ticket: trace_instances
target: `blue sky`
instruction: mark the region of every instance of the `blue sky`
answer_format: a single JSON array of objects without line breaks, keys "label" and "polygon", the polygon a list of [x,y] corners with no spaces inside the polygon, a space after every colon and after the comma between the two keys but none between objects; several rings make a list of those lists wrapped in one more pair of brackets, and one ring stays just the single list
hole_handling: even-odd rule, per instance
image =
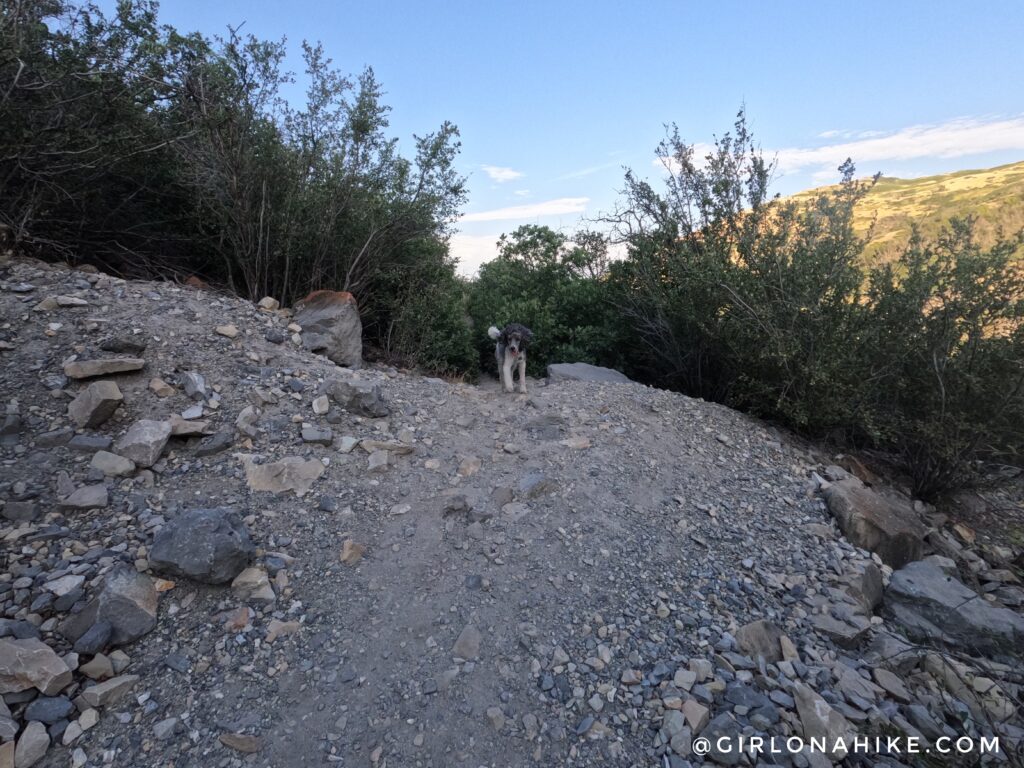
[{"label": "blue sky", "polygon": [[851,155],[860,173],[910,177],[1024,160],[1024,58],[1021,53],[1024,5],[1016,0],[992,0],[982,5],[945,1],[771,2],[492,2],[330,2],[326,0],[164,0],[160,19],[181,29],[213,34],[245,21],[244,31],[266,38],[288,37],[290,69],[301,72],[300,42],[319,39],[340,70],[353,73],[372,65],[392,107],[391,130],[411,153],[411,135],[432,131],[446,119],[458,124],[462,134],[460,168],[469,178],[470,199],[452,246],[467,273],[493,254],[496,237],[524,223],[546,224],[571,234],[583,216],[594,216],[614,205],[626,166],[655,179],[654,150],[668,122],[677,122],[686,141],[704,145],[729,128],[742,103],[762,149],[780,161],[774,190],[785,194],[837,180],[836,165]]}]

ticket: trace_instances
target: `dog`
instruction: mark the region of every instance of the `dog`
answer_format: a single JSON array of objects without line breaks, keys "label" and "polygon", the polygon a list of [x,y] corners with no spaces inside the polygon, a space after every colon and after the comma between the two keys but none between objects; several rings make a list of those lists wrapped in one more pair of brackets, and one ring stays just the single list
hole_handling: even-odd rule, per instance
[{"label": "dog", "polygon": [[529,344],[533,339],[533,333],[523,325],[516,323],[510,323],[500,330],[495,326],[491,326],[488,330],[488,336],[496,342],[496,358],[503,388],[506,393],[513,393],[513,366],[518,362],[519,385],[519,392],[526,395],[526,351]]}]

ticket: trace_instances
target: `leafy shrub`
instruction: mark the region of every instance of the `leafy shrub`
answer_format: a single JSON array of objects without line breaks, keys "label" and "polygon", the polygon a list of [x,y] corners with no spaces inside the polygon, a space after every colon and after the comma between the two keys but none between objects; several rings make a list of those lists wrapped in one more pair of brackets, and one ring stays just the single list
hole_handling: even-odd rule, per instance
[{"label": "leafy shrub", "polygon": [[[0,125],[5,147],[0,156],[0,226],[16,250],[50,258],[93,263],[109,271],[136,276],[184,277],[193,274],[255,300],[269,294],[287,305],[320,288],[351,291],[358,299],[367,341],[381,347],[400,322],[394,275],[415,272],[413,295],[452,292],[454,265],[440,256],[465,195],[464,179],[453,168],[459,150],[458,129],[446,121],[434,133],[414,138],[412,157],[404,157],[388,131],[388,109],[371,68],[352,78],[337,71],[319,45],[303,44],[307,89],[304,103],[293,106],[281,99],[279,89],[294,78],[282,69],[284,43],[259,40],[230,30],[223,39],[183,34],[158,23],[154,0],[126,0],[106,17],[95,4],[68,0],[4,3],[0,16],[0,91],[3,95]],[[410,267],[430,242],[429,268]],[[440,365],[447,352],[417,350]],[[402,337],[407,353],[415,338],[411,330]]]},{"label": "leafy shrub", "polygon": [[898,261],[864,273],[858,258],[864,246],[852,229],[853,208],[873,182],[856,182],[850,161],[842,166],[843,183],[803,206],[768,195],[772,167],[757,150],[741,112],[733,134],[726,134],[702,163],[674,129],[658,149],[668,174],[664,193],[628,173],[625,204],[610,218],[629,247],[629,257],[611,268],[612,291],[628,327],[628,365],[644,379],[726,403],[780,421],[806,433],[896,452],[910,474],[915,492],[927,498],[967,480],[980,460],[1014,460],[1024,447],[1024,285],[1020,263],[1012,258],[1021,240],[1005,241],[984,252],[971,241],[971,221],[955,221],[934,246],[915,240]]}]

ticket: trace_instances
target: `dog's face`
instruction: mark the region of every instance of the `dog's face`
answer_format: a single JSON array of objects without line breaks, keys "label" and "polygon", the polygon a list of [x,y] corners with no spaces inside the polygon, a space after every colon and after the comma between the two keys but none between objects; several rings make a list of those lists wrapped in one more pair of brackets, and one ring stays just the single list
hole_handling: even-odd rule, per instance
[{"label": "dog's face", "polygon": [[517,323],[513,323],[506,326],[501,335],[500,341],[504,348],[505,352],[515,358],[525,355],[526,349],[533,338],[533,334],[529,329],[522,325]]},{"label": "dog's face", "polygon": [[518,331],[513,331],[506,336],[506,348],[513,357],[518,357],[521,353],[525,351],[525,340],[523,334]]}]

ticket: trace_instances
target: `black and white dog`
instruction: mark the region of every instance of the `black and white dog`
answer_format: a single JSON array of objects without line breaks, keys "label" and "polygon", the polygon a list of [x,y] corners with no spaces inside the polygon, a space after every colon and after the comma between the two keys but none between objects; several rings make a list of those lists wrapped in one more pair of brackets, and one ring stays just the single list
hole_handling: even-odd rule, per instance
[{"label": "black and white dog", "polygon": [[523,325],[516,323],[510,323],[500,330],[496,326],[491,326],[488,331],[489,337],[496,341],[496,357],[504,391],[508,393],[513,392],[513,366],[518,362],[519,385],[519,392],[526,395],[526,350],[533,337],[532,332]]}]

